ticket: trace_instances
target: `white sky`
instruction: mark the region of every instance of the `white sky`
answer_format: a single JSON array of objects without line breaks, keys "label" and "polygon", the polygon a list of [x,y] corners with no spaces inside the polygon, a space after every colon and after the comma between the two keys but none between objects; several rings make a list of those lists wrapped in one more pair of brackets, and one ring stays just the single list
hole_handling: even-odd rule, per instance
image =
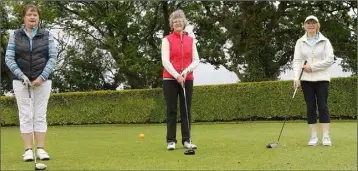
[{"label": "white sky", "polygon": [[[209,64],[206,64],[200,63],[198,67],[194,70],[194,85],[204,85],[223,84],[234,83],[238,82],[238,78],[235,73],[229,71],[223,67],[221,67],[217,70],[215,70],[213,66]],[[352,72],[343,72],[341,66],[339,66],[341,59],[337,59],[336,63],[331,66],[328,70],[328,71],[331,76],[331,78],[338,77],[347,77],[351,76]],[[293,74],[292,70],[286,70],[286,72],[281,74],[280,76],[280,80],[292,80]]]}]

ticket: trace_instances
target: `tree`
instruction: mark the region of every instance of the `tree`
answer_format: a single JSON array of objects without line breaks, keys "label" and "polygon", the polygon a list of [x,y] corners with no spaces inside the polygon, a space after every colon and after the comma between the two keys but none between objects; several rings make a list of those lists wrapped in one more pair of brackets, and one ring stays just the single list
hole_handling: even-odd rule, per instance
[{"label": "tree", "polygon": [[[149,23],[150,19],[146,25],[141,24],[147,22],[148,15],[153,15],[158,12],[158,8],[153,12],[148,9],[152,7],[150,2],[127,2],[82,2],[74,3],[56,2],[58,10],[62,10],[57,24],[61,24],[66,28],[65,31],[70,31],[77,41],[82,41],[85,47],[87,46],[86,42],[90,42],[96,44],[96,49],[100,49],[116,62],[116,66],[117,72],[115,73],[116,82],[120,83],[124,83],[131,88],[142,88],[154,86],[158,86],[158,80],[157,76],[158,72],[156,66],[160,58],[157,51],[152,51],[151,46],[157,46],[153,37],[157,26],[154,21],[154,25]],[[140,30],[146,30],[149,32],[144,32]],[[145,15],[141,11],[146,11]],[[157,55],[154,57],[149,54]],[[73,22],[76,19],[77,23]]]},{"label": "tree", "polygon": [[[349,16],[348,12],[352,9],[356,14],[357,6],[357,1],[331,2],[307,1],[282,1],[278,2],[266,1],[219,1],[215,2],[197,1],[192,2],[186,1],[97,1],[57,2],[38,1],[41,11],[42,27],[50,29],[54,27],[62,27],[65,35],[71,38],[73,42],[68,44],[59,39],[59,64],[54,73],[54,88],[60,91],[82,91],[104,89],[114,89],[120,84],[124,84],[125,88],[152,88],[161,86],[162,69],[160,47],[162,37],[170,34],[169,15],[177,8],[183,9],[189,21],[194,27],[193,32],[196,36],[199,55],[203,62],[213,65],[217,68],[222,66],[236,73],[241,81],[253,81],[276,80],[283,71],[290,68],[296,40],[304,34],[302,26],[305,18],[309,15],[316,15],[320,20],[322,33],[331,40],[336,55],[343,59],[341,65],[347,71],[357,72],[356,61],[357,15]],[[23,5],[28,2],[5,2],[10,8],[1,11],[7,28],[15,29],[22,23],[20,15]],[[9,72],[2,69],[3,83],[9,91]],[[7,13],[15,14],[15,19],[7,19]],[[7,40],[8,35],[6,31],[2,37],[2,43]]]},{"label": "tree", "polygon": [[302,27],[304,19],[309,15],[316,15],[321,21],[322,30],[323,34],[329,37],[335,49],[336,55],[343,58],[343,67],[351,69],[356,72],[356,46],[356,26],[353,22],[356,22],[356,14],[353,18],[348,15],[349,9],[356,9],[356,3],[348,2],[350,6],[338,1],[334,2],[300,2],[280,1],[277,7],[274,2],[225,2],[200,2],[202,6],[197,8],[197,10],[189,11],[191,17],[196,28],[195,32],[198,38],[199,50],[200,57],[209,63],[217,67],[221,65],[231,71],[236,73],[241,81],[253,81],[276,80],[281,73],[285,70],[291,68],[291,63],[296,40],[305,33]]},{"label": "tree", "polygon": [[[196,28],[196,34],[199,36],[198,40],[200,55],[208,63],[212,64],[217,67],[221,65],[231,71],[235,72],[241,81],[252,81],[275,80],[286,67],[285,66],[290,59],[293,53],[292,48],[295,42],[294,37],[298,35],[290,31],[297,30],[297,27],[288,27],[287,25],[292,25],[287,18],[283,17],[286,9],[285,2],[277,7],[271,2],[202,2],[202,9],[203,13],[189,15],[194,17],[194,21]],[[281,25],[277,22],[280,22],[286,25]]]},{"label": "tree", "polygon": [[[52,9],[53,8],[45,8],[47,4],[45,1],[27,2],[19,2],[7,1],[0,4],[0,43],[0,53],[1,59],[0,63],[1,71],[1,88],[0,95],[4,95],[4,93],[8,92],[12,92],[12,82],[13,76],[11,72],[8,68],[5,63],[5,56],[7,45],[9,38],[9,33],[15,30],[20,28],[21,24],[23,23],[22,18],[22,13],[23,7],[27,4],[34,4],[40,7],[41,13],[41,18],[43,22],[41,26],[45,29],[53,21],[56,15]],[[11,19],[7,16],[9,14],[15,15]]]}]

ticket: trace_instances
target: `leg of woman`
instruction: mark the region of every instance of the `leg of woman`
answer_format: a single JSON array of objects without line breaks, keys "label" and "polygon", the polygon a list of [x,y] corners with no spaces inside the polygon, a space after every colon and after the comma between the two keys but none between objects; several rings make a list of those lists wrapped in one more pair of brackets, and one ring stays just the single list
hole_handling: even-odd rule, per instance
[{"label": "leg of woman", "polygon": [[166,103],[166,108],[167,128],[167,133],[166,138],[168,146],[167,147],[168,150],[173,150],[175,149],[175,145],[177,141],[176,138],[176,131],[177,111],[177,104],[178,94],[179,88],[178,90],[179,85],[176,80],[163,80],[163,87],[164,95]]},{"label": "leg of woman", "polygon": [[[181,87],[180,96],[180,107],[181,123],[182,143],[185,146],[183,147],[189,148],[189,143],[191,136],[189,133],[191,126],[190,119],[191,121],[191,109],[192,99],[193,85],[193,81],[191,80],[189,80],[185,82],[185,90],[186,100],[188,112],[188,116],[187,116],[185,103],[184,99],[185,101],[183,90]],[[196,145],[192,144],[192,148],[196,149]]]},{"label": "leg of woman", "polygon": [[313,82],[301,81],[302,88],[306,104],[307,108],[307,121],[311,131],[311,137],[309,143],[308,141],[308,145],[313,146],[318,145],[318,141],[316,125],[317,121],[316,106],[316,99],[314,85],[315,87],[315,82]]},{"label": "leg of woman", "polygon": [[318,83],[317,88],[317,100],[319,115],[319,119],[320,121],[323,134],[322,143],[326,146],[331,146],[331,141],[329,135],[329,129],[330,119],[327,101],[328,100],[328,96],[329,82],[327,81],[319,81],[321,82],[316,82]]},{"label": "leg of woman", "polygon": [[34,98],[34,121],[35,127],[34,127],[36,142],[37,140],[37,153],[38,157],[42,160],[46,160],[50,159],[49,155],[48,154],[44,149],[45,143],[45,137],[47,130],[47,121],[46,119],[48,102],[50,95],[51,91],[52,81],[51,80],[47,80],[43,82],[41,86],[37,87],[34,88],[33,96]]},{"label": "leg of woman", "polygon": [[23,160],[26,161],[32,161],[33,159],[32,142],[33,124],[30,112],[30,101],[28,92],[28,88],[24,86],[20,80],[14,80],[13,83],[13,87],[17,103],[19,114],[20,130],[21,134],[24,144],[25,148],[25,152],[23,155]]}]

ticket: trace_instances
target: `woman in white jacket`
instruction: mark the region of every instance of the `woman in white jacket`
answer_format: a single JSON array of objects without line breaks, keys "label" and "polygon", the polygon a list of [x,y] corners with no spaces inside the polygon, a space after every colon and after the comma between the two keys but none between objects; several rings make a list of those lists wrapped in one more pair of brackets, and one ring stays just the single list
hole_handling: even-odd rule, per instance
[{"label": "woman in white jacket", "polygon": [[[330,119],[327,102],[330,77],[328,73],[328,69],[334,62],[334,55],[332,46],[329,40],[319,32],[320,26],[319,21],[316,17],[311,15],[306,18],[304,24],[304,28],[306,32],[304,36],[297,40],[295,48],[293,64],[294,70],[294,88],[302,86],[303,93],[307,108],[307,121],[311,130],[311,137],[308,143],[309,146],[313,146],[318,145],[318,140],[316,127],[317,119],[316,109],[318,105],[319,117],[319,121],[321,124],[323,134],[322,143],[325,146],[331,146],[332,144],[329,135],[329,127]],[[307,61],[307,64],[303,66],[304,71],[300,81],[299,77],[304,61]]]}]

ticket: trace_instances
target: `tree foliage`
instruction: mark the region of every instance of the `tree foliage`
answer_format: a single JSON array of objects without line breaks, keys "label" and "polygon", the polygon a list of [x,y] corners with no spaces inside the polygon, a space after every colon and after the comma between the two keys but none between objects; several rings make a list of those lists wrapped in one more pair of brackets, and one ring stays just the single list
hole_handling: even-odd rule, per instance
[{"label": "tree foliage", "polygon": [[[335,55],[343,60],[340,64],[345,70],[357,74],[357,1],[282,1],[278,2],[270,1],[138,1],[78,1],[74,2],[66,1],[36,1],[35,4],[39,5],[41,10],[42,27],[48,29],[61,28],[63,32],[57,35],[59,55],[59,62],[54,74],[54,87],[56,91],[82,91],[106,89],[114,89],[121,84],[126,88],[136,89],[161,87],[161,79],[162,69],[160,47],[163,36],[170,34],[169,19],[170,14],[176,9],[183,9],[196,37],[199,55],[203,63],[207,63],[216,67],[223,66],[237,75],[241,81],[254,81],[277,80],[280,74],[291,67],[291,63],[296,40],[304,34],[303,21],[309,15],[316,15],[320,21],[322,34],[329,38],[334,48]],[[6,30],[19,28],[22,22],[21,12],[24,5],[31,2],[10,2],[0,3],[2,26],[1,35],[1,67],[2,85],[5,90],[10,90],[11,74],[4,63],[4,56],[8,34]]]}]

